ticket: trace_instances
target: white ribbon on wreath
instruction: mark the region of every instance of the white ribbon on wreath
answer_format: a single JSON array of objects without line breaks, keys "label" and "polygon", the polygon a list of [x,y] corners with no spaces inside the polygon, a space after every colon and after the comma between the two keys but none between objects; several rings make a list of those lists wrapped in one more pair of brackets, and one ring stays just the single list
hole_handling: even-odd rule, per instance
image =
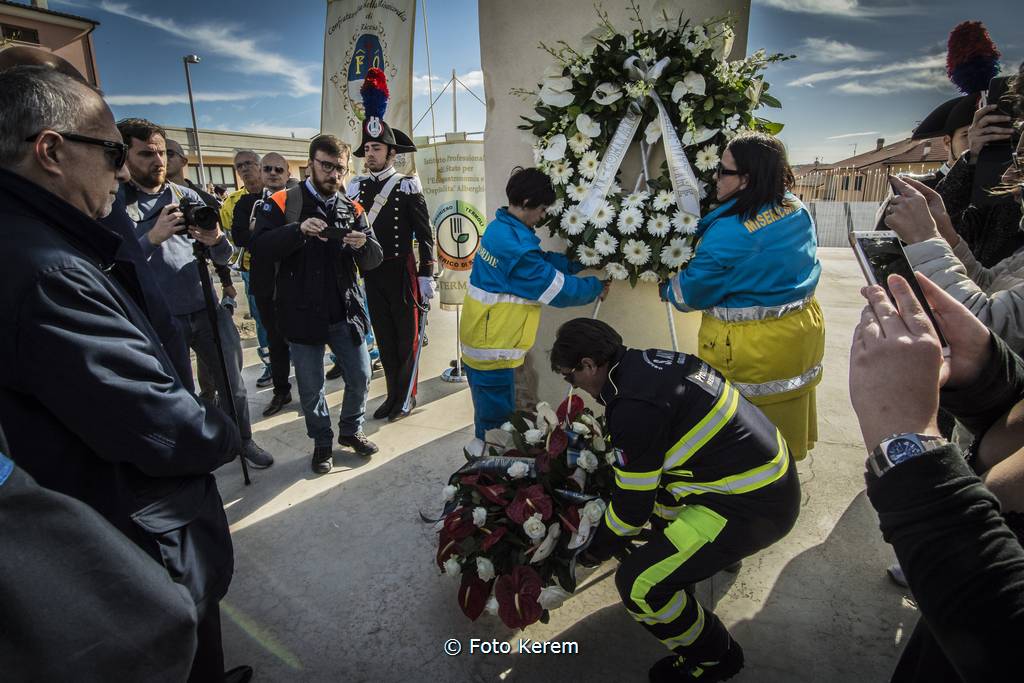
[{"label": "white ribbon on wreath", "polygon": [[[698,181],[689,163],[666,108],[652,86],[649,93],[631,102],[624,117],[620,122],[608,146],[587,194],[577,207],[585,220],[589,220],[607,195],[642,118],[644,100],[649,97],[653,100],[658,110],[669,175],[677,207],[682,211],[699,217],[701,213]],[[628,76],[652,84],[660,78],[671,58],[666,57],[651,65],[637,54],[625,59],[623,66]]]}]

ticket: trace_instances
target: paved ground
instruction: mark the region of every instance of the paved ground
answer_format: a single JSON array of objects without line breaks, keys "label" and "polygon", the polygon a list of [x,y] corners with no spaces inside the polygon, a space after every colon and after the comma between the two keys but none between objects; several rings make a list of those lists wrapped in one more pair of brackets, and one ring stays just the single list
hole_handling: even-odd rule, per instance
[{"label": "paved ground", "polygon": [[[454,354],[454,313],[434,312],[423,362],[420,409],[396,425],[370,421],[367,429],[382,451],[369,462],[338,454],[334,473],[318,478],[308,468],[310,445],[297,406],[253,425],[257,440],[276,455],[277,463],[271,470],[254,472],[254,485],[244,488],[237,463],[220,469],[218,479],[233,531],[237,574],[223,606],[225,647],[228,665],[252,663],[260,681],[645,681],[648,665],[664,654],[660,645],[635,624],[619,605],[613,582],[614,561],[596,571],[546,625],[536,624],[521,634],[508,631],[495,616],[468,623],[456,604],[457,582],[439,574],[433,562],[436,538],[417,512],[437,510],[441,485],[462,460],[461,447],[471,436],[471,406],[466,385],[447,385],[436,378]],[[882,571],[893,555],[880,538],[876,517],[863,492],[863,452],[846,388],[849,340],[860,309],[861,274],[848,249],[822,249],[823,277],[818,294],[827,319],[825,378],[817,393],[821,440],[812,455],[799,466],[805,502],[796,529],[782,542],[747,560],[738,576],[720,575],[700,586],[705,600],[717,599],[717,612],[746,650],[747,668],[733,680],[742,683],[805,681],[839,683],[886,680],[918,614],[904,593],[887,582]],[[471,638],[517,643],[519,638],[578,642],[578,655],[476,654],[445,655],[441,646],[452,637],[468,649]],[[255,349],[245,352],[252,414],[258,418],[271,392],[257,389]],[[383,378],[373,379],[368,413],[382,401]],[[341,401],[342,381],[328,383],[333,408]]]}]

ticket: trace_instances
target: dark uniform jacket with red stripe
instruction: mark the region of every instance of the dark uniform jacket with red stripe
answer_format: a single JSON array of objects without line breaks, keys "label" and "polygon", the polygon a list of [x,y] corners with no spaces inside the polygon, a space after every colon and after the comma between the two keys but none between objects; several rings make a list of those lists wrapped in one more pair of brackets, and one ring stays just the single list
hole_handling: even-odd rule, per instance
[{"label": "dark uniform jacket with red stripe", "polygon": [[[300,231],[300,224],[308,218],[317,217],[332,225],[326,208],[309,190],[307,182],[296,187],[275,193],[257,209],[251,247],[256,258],[278,262],[275,297],[280,329],[285,338],[292,342],[306,344],[323,344],[327,342],[329,324],[347,321],[360,339],[366,335],[369,325],[357,276],[378,266],[382,259],[380,246],[367,222],[362,207],[340,193],[336,194],[335,202],[346,202],[352,217],[350,229],[363,231],[368,236],[365,244],[358,251],[346,246],[338,239],[323,240],[305,235]],[[286,218],[288,201],[300,195],[302,204],[296,220],[289,222]]]},{"label": "dark uniform jacket with red stripe", "polygon": [[[404,258],[412,253],[414,237],[418,246],[418,276],[429,277],[433,276],[434,254],[434,236],[430,225],[429,214],[419,181],[415,176],[405,176],[389,195],[386,203],[379,213],[373,226],[375,235],[381,246],[384,259]],[[357,177],[350,181],[347,190],[348,196],[370,211],[377,196],[396,172],[393,167],[378,174],[369,174]]]}]

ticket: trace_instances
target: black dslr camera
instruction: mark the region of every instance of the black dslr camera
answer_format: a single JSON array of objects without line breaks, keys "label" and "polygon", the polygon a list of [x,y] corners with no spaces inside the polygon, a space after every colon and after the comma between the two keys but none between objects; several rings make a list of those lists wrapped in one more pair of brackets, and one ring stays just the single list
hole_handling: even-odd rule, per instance
[{"label": "black dslr camera", "polygon": [[328,217],[328,226],[322,233],[323,237],[341,242],[344,237],[353,230],[354,215],[353,206],[349,203],[339,198],[335,203],[333,210]]},{"label": "black dslr camera", "polygon": [[217,228],[219,218],[216,210],[208,206],[204,203],[191,201],[188,197],[182,197],[179,203],[179,210],[182,214],[185,222],[185,227],[176,234],[187,235],[187,231],[188,227],[193,226],[206,231],[211,231]]}]

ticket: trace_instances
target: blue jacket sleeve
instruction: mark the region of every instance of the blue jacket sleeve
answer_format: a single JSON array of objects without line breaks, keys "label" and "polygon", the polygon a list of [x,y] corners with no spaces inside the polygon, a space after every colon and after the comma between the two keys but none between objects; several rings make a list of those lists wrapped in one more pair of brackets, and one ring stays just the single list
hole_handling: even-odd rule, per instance
[{"label": "blue jacket sleeve", "polygon": [[671,278],[667,288],[667,299],[680,311],[700,310],[712,307],[721,302],[729,292],[729,286],[733,278],[733,268],[721,262],[714,254],[713,246],[705,243],[702,248],[698,248],[694,256],[685,269]]},{"label": "blue jacket sleeve", "polygon": [[584,266],[579,263],[571,261],[563,254],[552,252],[542,252],[544,260],[545,260],[558,270],[566,274],[573,275],[583,270]]},{"label": "blue jacket sleeve", "polygon": [[510,270],[507,277],[511,294],[557,307],[569,307],[582,305],[594,301],[601,293],[603,286],[598,278],[591,276],[583,278],[567,275],[550,263],[539,249],[531,249],[523,254]]}]

